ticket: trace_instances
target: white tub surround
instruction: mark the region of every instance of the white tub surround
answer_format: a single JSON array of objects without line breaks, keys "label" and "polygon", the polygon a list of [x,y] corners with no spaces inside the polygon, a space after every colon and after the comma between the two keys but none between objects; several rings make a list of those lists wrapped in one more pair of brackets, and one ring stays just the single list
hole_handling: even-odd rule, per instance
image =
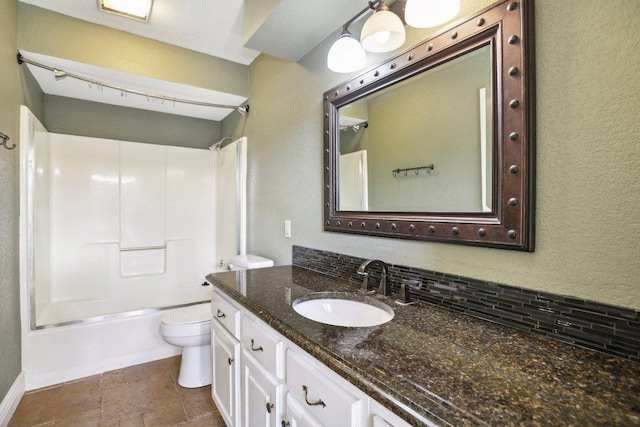
[{"label": "white tub surround", "polygon": [[239,209],[245,209],[238,196],[245,191],[241,173],[245,171],[246,137],[218,151],[184,148],[49,133],[25,106],[21,109],[21,302],[23,333],[23,368],[26,372],[27,390],[177,354],[180,350],[164,342],[157,332],[162,310],[210,300],[210,287],[203,286],[205,274],[219,270],[219,260],[236,255],[239,249]]}]

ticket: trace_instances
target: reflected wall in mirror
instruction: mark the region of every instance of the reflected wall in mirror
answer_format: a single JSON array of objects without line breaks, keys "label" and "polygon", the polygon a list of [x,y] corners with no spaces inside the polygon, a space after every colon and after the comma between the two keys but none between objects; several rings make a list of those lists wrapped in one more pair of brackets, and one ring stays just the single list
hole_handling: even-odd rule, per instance
[{"label": "reflected wall in mirror", "polygon": [[407,51],[324,93],[325,149],[325,230],[419,240],[428,240],[533,251],[534,178],[533,40],[532,1],[498,1],[477,14],[446,29]]},{"label": "reflected wall in mirror", "polygon": [[[340,130],[337,142],[339,148],[338,189],[339,197],[337,209],[341,211],[366,210],[381,212],[491,212],[492,190],[492,160],[492,75],[490,46],[485,45],[397,84],[360,99],[339,109]],[[358,156],[366,155],[366,166],[360,161],[351,161],[354,154]]]}]

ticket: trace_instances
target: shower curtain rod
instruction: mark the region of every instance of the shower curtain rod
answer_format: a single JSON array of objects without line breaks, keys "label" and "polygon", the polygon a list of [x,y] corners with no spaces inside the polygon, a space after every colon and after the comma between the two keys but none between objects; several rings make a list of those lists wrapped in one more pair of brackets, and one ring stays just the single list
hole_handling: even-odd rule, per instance
[{"label": "shower curtain rod", "polygon": [[218,104],[183,99],[145,92],[127,88],[123,86],[117,86],[65,71],[59,68],[55,68],[26,58],[18,52],[17,59],[19,64],[27,63],[43,69],[49,70],[55,74],[56,81],[68,77],[83,81],[101,88],[105,87],[120,91],[122,94],[127,93],[133,94],[146,97],[147,99],[151,98],[161,100],[164,104],[164,101],[209,107],[228,109],[233,109],[244,115],[249,112],[249,104],[236,106],[232,105]]}]

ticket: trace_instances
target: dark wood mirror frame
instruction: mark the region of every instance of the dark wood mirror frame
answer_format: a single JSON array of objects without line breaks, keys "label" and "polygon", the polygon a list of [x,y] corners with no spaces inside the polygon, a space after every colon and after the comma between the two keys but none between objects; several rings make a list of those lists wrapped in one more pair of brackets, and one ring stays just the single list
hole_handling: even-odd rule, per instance
[{"label": "dark wood mirror frame", "polygon": [[[417,240],[443,242],[528,251],[534,251],[535,127],[534,123],[533,0],[519,0],[515,1],[500,1],[467,19],[456,23],[421,43],[325,93],[323,98],[324,140],[324,229],[328,231]],[[357,100],[459,56],[479,46],[487,44],[491,46],[494,81],[493,92],[493,193],[492,212],[459,213],[344,211],[338,211],[339,108]]]}]

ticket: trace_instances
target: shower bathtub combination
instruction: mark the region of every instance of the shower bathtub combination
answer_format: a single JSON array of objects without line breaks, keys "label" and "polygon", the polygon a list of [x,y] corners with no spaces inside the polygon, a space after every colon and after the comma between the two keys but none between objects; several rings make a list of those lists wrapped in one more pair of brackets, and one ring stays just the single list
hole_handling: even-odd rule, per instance
[{"label": "shower bathtub combination", "polygon": [[21,306],[23,337],[23,366],[27,390],[38,388],[122,367],[179,354],[180,349],[166,344],[158,332],[159,319],[167,310],[210,300],[210,287],[206,286],[205,275],[220,269],[218,261],[237,255],[243,236],[246,175],[246,137],[217,150],[204,150],[49,133],[26,107],[21,108],[21,216]]}]

